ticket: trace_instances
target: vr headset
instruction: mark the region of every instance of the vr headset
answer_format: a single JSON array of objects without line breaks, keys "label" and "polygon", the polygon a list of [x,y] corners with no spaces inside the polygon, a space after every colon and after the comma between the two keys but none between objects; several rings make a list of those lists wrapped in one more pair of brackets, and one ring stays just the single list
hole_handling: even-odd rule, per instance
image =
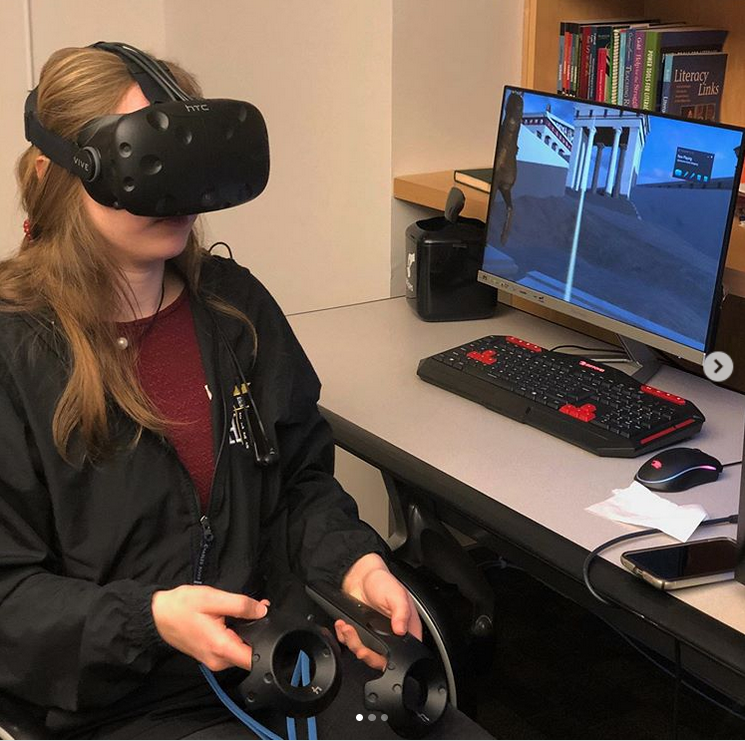
[{"label": "vr headset", "polygon": [[130,114],[99,116],[85,124],[74,142],[44,128],[38,119],[36,87],[27,97],[24,114],[26,139],[36,146],[52,161],[80,178],[88,194],[98,203],[144,216],[167,217],[221,210],[250,201],[264,190],[269,176],[269,151],[267,130],[261,112],[249,102],[226,99],[195,99],[184,92],[166,66],[136,48],[124,43],[98,42],[91,47],[114,53],[125,62],[132,77],[140,86],[151,105]]}]

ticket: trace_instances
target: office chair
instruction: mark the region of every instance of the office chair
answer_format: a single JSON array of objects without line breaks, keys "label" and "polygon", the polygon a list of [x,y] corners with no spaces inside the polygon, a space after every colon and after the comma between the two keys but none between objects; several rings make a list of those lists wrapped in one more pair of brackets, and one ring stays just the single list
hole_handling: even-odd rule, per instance
[{"label": "office chair", "polygon": [[494,591],[474,560],[438,518],[431,498],[382,471],[391,506],[393,526],[388,542],[392,552],[390,569],[412,594],[426,631],[424,642],[440,656],[447,677],[450,703],[468,715],[475,714],[475,698],[479,675],[490,667],[495,651],[495,598]]}]

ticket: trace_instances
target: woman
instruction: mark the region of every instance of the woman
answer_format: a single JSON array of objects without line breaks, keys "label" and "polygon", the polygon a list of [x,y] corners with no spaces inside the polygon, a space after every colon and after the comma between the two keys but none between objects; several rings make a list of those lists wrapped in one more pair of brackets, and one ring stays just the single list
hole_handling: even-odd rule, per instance
[{"label": "woman", "polygon": [[[251,665],[251,651],[226,624],[226,618],[260,618],[281,595],[298,594],[301,581],[326,580],[390,616],[395,633],[422,633],[410,595],[386,568],[384,543],[359,519],[354,503],[333,478],[333,441],[316,405],[320,384],[276,303],[254,276],[231,260],[209,255],[199,244],[194,216],[151,218],[103,206],[89,197],[79,180],[30,145],[17,165],[27,233],[17,253],[0,264],[0,690],[35,704],[52,734],[97,737],[187,737],[208,726],[208,737],[253,737],[221,707],[199,671],[198,661],[215,671],[226,686]],[[119,58],[104,50],[88,48],[58,50],[41,70],[37,113],[44,127],[72,140],[87,121],[106,113],[129,113],[150,104]],[[250,442],[242,437],[234,401],[247,380],[268,437],[280,455],[276,466],[257,466]],[[353,628],[337,620],[336,635],[361,660],[380,670],[382,659],[364,647]],[[194,79],[169,63],[181,87],[199,96]],[[380,723],[365,733],[390,734]]]}]

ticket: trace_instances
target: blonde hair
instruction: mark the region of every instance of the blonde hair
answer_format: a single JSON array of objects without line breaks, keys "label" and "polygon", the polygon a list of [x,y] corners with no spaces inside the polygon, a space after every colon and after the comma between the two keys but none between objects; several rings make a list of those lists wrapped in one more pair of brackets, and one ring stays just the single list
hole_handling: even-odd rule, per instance
[{"label": "blonde hair", "polygon": [[[128,294],[126,280],[106,249],[101,249],[101,238],[88,217],[82,198],[83,183],[69,172],[50,161],[42,177],[37,176],[36,163],[41,151],[31,144],[20,157],[16,169],[22,204],[31,227],[15,255],[0,262],[0,311],[25,312],[38,316],[50,313],[68,341],[70,359],[69,376],[53,415],[53,438],[61,457],[81,463],[85,456],[95,460],[111,452],[114,447],[109,426],[109,412],[113,402],[135,423],[134,445],[145,428],[164,435],[167,424],[144,393],[136,373],[136,352],[117,349],[114,320],[101,320],[109,315],[113,296],[125,299]],[[44,127],[74,141],[82,126],[93,118],[113,112],[133,81],[123,61],[111,53],[91,48],[67,48],[53,53],[42,69],[38,89],[38,116]],[[201,263],[206,253],[195,231],[189,235],[184,251],[172,262],[192,293],[197,293]],[[202,96],[195,79],[173,62],[166,63],[182,88],[195,97]],[[249,322],[239,310],[217,301],[217,309]],[[83,449],[70,454],[74,431],[79,430]]]}]

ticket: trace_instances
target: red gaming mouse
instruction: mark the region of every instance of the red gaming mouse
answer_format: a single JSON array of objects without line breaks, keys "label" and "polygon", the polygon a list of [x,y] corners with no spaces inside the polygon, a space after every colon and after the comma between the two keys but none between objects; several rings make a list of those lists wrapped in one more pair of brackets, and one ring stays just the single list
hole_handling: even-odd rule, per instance
[{"label": "red gaming mouse", "polygon": [[698,485],[715,481],[723,469],[721,462],[712,456],[696,448],[677,447],[665,450],[656,454],[642,465],[635,476],[635,480],[655,491],[674,492],[682,491]]}]

